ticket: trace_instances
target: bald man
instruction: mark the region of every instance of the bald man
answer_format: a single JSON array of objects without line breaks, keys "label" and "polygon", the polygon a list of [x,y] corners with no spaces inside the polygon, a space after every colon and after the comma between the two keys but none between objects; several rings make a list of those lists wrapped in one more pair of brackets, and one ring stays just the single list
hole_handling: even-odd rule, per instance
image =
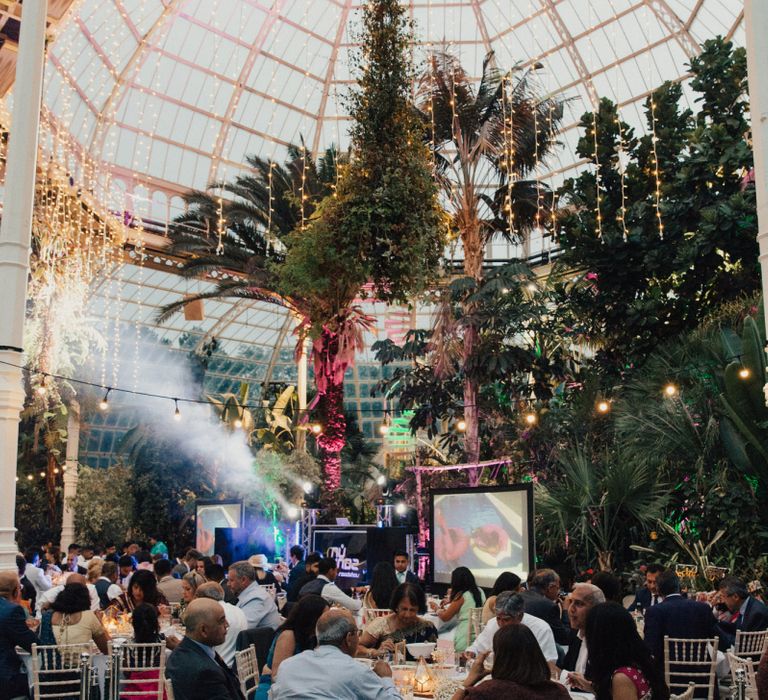
[{"label": "bald man", "polygon": [[48,590],[43,592],[37,596],[36,603],[36,613],[39,618],[42,611],[50,606],[59,594],[64,588],[64,583],[81,583],[87,587],[90,599],[90,608],[93,612],[100,610],[100,602],[98,592],[93,584],[88,583],[84,575],[77,573],[69,573],[61,583]]},{"label": "bald man", "polygon": [[217,601],[207,598],[194,598],[187,607],[184,617],[186,636],[171,654],[167,664],[166,675],[172,682],[176,700],[244,700],[237,678],[213,648],[225,642],[228,626],[224,609]]},{"label": "bald man", "polygon": [[395,700],[401,697],[393,682],[391,669],[387,663],[379,661],[372,669],[353,660],[358,644],[359,632],[354,617],[347,609],[330,609],[319,618],[316,627],[317,649],[305,651],[283,661],[272,689],[272,700],[315,700],[331,698],[338,700]]},{"label": "bald man", "polygon": [[0,572],[0,697],[26,697],[29,687],[26,674],[22,670],[22,663],[15,650],[17,646],[31,652],[31,645],[39,642],[37,635],[26,624],[24,611],[20,604],[21,589],[18,574],[14,572]]}]

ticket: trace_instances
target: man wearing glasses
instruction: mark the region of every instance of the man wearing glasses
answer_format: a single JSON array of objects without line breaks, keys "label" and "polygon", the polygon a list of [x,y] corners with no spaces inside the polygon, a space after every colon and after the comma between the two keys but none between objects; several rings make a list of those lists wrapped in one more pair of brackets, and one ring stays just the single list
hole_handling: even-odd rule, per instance
[{"label": "man wearing glasses", "polygon": [[497,630],[502,627],[513,624],[523,624],[531,630],[536,638],[543,654],[554,675],[558,655],[553,633],[549,625],[544,621],[524,612],[525,601],[519,594],[506,591],[499,594],[496,601],[496,617],[489,620],[484,629],[471,645],[465,650],[465,657],[472,658],[481,653],[492,651],[493,647],[493,638]]}]

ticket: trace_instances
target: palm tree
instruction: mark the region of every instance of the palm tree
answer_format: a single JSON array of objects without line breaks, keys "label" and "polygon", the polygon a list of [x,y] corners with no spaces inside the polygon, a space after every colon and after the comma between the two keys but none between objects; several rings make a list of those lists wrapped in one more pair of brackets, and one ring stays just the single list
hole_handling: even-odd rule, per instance
[{"label": "palm tree", "polygon": [[[417,92],[417,104],[427,125],[439,180],[455,231],[463,247],[463,269],[465,276],[478,283],[482,278],[486,245],[497,233],[510,240],[520,237],[548,220],[553,199],[550,191],[541,182],[526,179],[555,146],[554,135],[562,118],[562,102],[551,98],[539,98],[533,84],[531,70],[525,71],[512,81],[512,72],[503,73],[496,67],[493,51],[485,56],[481,80],[476,91],[471,78],[453,55],[441,52],[430,56]],[[464,389],[465,451],[468,462],[478,462],[480,455],[478,399],[479,381],[470,368],[471,360],[477,349],[477,329],[470,323],[464,328],[462,354]],[[471,317],[473,310],[471,301],[464,310],[464,316]]]}]

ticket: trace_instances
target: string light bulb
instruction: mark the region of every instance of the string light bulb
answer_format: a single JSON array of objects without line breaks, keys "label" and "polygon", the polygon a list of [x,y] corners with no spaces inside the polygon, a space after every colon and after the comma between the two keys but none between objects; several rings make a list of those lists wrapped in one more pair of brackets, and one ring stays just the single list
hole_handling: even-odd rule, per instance
[{"label": "string light bulb", "polygon": [[610,406],[609,402],[605,400],[602,400],[597,403],[596,408],[599,413],[605,414],[610,411]]},{"label": "string light bulb", "polygon": [[43,478],[45,478],[46,474],[45,470],[40,472],[40,477]]},{"label": "string light bulb", "polygon": [[530,410],[525,416],[525,421],[530,427],[536,424],[538,420],[538,417],[536,413]]},{"label": "string light bulb", "polygon": [[377,477],[376,481],[377,485],[381,486],[385,485],[387,480],[385,476],[381,474]]},{"label": "string light bulb", "polygon": [[462,432],[466,431],[467,425],[466,421],[463,418],[456,423],[456,427],[457,431]]},{"label": "string light bulb", "polygon": [[178,404],[178,399],[174,399],[175,410],[174,415],[174,420],[178,422],[179,421],[181,420],[181,415]]},{"label": "string light bulb", "polygon": [[678,393],[678,389],[676,385],[669,383],[664,388],[664,394],[668,397],[675,397]]},{"label": "string light bulb", "polygon": [[385,423],[384,423],[379,426],[379,431],[381,435],[387,435],[389,432],[389,426]]},{"label": "string light bulb", "polygon": [[31,481],[32,481],[34,477],[33,476],[32,474],[28,474],[27,477],[28,480]]},{"label": "string light bulb", "polygon": [[743,380],[749,379],[751,375],[751,370],[747,367],[743,366],[739,369],[738,374],[739,378]]},{"label": "string light bulb", "polygon": [[109,406],[108,400],[110,392],[111,392],[111,388],[108,388],[103,398],[99,404],[99,408],[103,411],[108,410]]},{"label": "string light bulb", "polygon": [[311,429],[312,433],[316,435],[319,435],[322,431],[322,427],[323,426],[318,423],[314,423],[316,424],[312,424]]},{"label": "string light bulb", "polygon": [[46,377],[44,374],[41,378],[40,382],[36,389],[36,393],[41,396],[44,396],[47,392]]}]

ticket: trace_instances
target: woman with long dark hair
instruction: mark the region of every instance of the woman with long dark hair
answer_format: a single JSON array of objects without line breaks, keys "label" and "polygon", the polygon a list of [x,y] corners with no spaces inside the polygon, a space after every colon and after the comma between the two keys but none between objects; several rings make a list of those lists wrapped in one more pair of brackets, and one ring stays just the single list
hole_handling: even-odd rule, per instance
[{"label": "woman with long dark hair", "polygon": [[483,607],[482,616],[482,623],[485,624],[491,619],[495,617],[495,602],[498,595],[503,592],[509,592],[516,593],[520,591],[521,579],[517,574],[509,571],[504,571],[498,576],[495,582],[492,590]]},{"label": "woman with long dark hair", "polygon": [[[592,691],[598,700],[641,700],[650,696],[655,700],[669,700],[670,694],[662,674],[645,644],[638,634],[635,622],[629,612],[617,602],[606,602],[595,606],[588,611],[585,626],[585,638],[588,650],[587,668]],[[577,684],[584,688],[586,684],[577,679]]]},{"label": "woman with long dark hair", "polygon": [[510,624],[498,629],[493,640],[493,666],[490,680],[477,685],[488,673],[485,667],[487,652],[479,655],[475,661],[464,683],[464,687],[455,693],[452,700],[461,700],[465,698],[472,700],[497,700],[501,698],[515,698],[527,700],[569,700],[570,695],[564,686],[550,679],[551,670],[534,635],[529,628],[522,624]]},{"label": "woman with long dark hair", "polygon": [[157,580],[153,572],[146,570],[137,570],[131,575],[129,589],[111,602],[108,611],[129,612],[142,603],[146,603],[156,607],[163,606],[168,606],[168,602],[164,595],[157,587]]},{"label": "woman with long dark hair", "polygon": [[[99,619],[90,608],[91,603],[89,591],[83,582],[67,583],[50,606],[52,613],[49,621],[57,645],[88,643],[93,642],[103,654],[108,654],[108,643],[110,636]],[[48,622],[44,617],[43,624]]]},{"label": "woman with long dark hair", "polygon": [[262,672],[254,700],[266,700],[271,684],[276,676],[282,661],[303,651],[314,649],[317,645],[315,630],[318,618],[328,609],[329,605],[320,595],[308,594],[299,599],[293,606],[285,622],[277,629]]},{"label": "woman with long dark hair", "polygon": [[443,601],[439,607],[435,607],[435,611],[438,617],[445,623],[456,620],[456,630],[454,634],[454,647],[456,652],[463,652],[469,644],[469,617],[471,608],[481,608],[485,601],[485,595],[477,585],[473,573],[466,567],[458,567],[451,572],[450,591],[447,601]]},{"label": "woman with long dark hair", "polygon": [[385,609],[389,607],[392,597],[392,595],[399,584],[394,567],[390,562],[379,562],[374,568],[372,574],[370,588],[363,598],[363,607],[374,609]]}]

